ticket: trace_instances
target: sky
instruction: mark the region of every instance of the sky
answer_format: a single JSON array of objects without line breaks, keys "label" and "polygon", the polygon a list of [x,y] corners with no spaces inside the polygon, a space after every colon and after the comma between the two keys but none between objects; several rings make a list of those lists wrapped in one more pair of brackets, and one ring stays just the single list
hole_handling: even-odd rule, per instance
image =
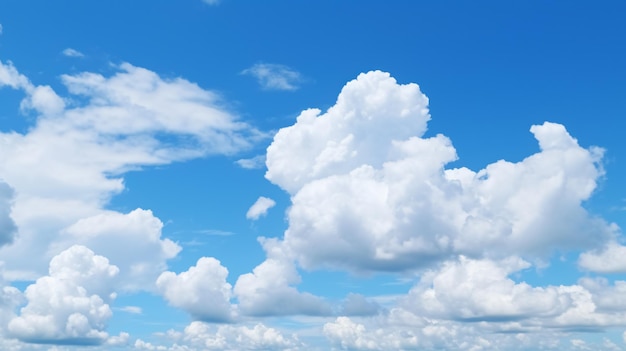
[{"label": "sky", "polygon": [[626,149],[622,133],[626,128],[626,4],[620,1],[344,1],[212,0],[58,1],[0,1],[0,350],[105,350],[626,350]]}]

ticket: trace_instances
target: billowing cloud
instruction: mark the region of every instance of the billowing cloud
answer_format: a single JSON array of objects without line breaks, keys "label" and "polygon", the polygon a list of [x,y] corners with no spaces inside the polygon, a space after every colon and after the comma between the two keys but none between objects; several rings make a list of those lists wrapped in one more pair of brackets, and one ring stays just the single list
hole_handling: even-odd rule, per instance
[{"label": "billowing cloud", "polygon": [[293,204],[288,211],[289,228],[285,232],[283,244],[305,268],[330,267],[361,271],[395,271],[422,268],[456,255],[502,258],[512,255],[527,257],[545,257],[556,249],[577,249],[599,246],[614,235],[614,228],[587,213],[581,203],[590,197],[603,171],[600,165],[602,150],[598,148],[583,149],[562,125],[548,122],[530,127],[541,150],[517,163],[500,160],[477,172],[464,168],[445,169],[446,164],[458,159],[450,139],[442,135],[423,137],[429,119],[428,100],[416,84],[399,84],[386,73],[375,71],[360,75],[343,88],[335,104],[324,113],[314,109],[303,111],[294,125],[280,130],[267,150],[267,178],[291,194]]},{"label": "billowing cloud", "polygon": [[239,303],[239,308],[242,314],[254,316],[289,315],[327,315],[331,313],[330,306],[322,299],[311,294],[298,291],[295,286],[300,282],[300,277],[293,261],[281,248],[276,240],[261,238],[261,242],[266,252],[267,258],[264,262],[254,268],[253,272],[241,275],[235,284],[234,291]]},{"label": "billowing cloud", "polygon": [[[152,71],[122,63],[110,77],[88,72],[60,77],[70,94],[63,98],[48,86],[35,86],[10,63],[0,63],[0,85],[20,90],[26,93],[20,109],[35,116],[35,123],[24,133],[8,132],[0,134],[0,177],[15,191],[10,214],[19,231],[18,239],[0,250],[0,257],[6,260],[7,279],[34,279],[43,272],[49,259],[74,243],[81,243],[106,256],[122,269],[120,280],[128,288],[150,288],[165,266],[165,262],[181,249],[169,240],[160,238],[162,224],[150,211],[138,210],[125,214],[104,210],[111,197],[124,189],[123,174],[127,171],[215,154],[232,154],[250,147],[263,134],[241,121],[224,107],[218,95],[182,78],[164,79]],[[126,242],[119,251],[112,243]],[[123,250],[135,248],[132,255]],[[22,252],[31,253],[27,259]]]},{"label": "billowing cloud", "polygon": [[65,250],[50,261],[49,275],[40,278],[26,289],[25,296],[28,300],[27,305],[20,310],[20,315],[9,322],[8,329],[11,335],[25,342],[38,343],[73,344],[99,344],[105,341],[109,335],[105,332],[106,323],[112,315],[108,302],[116,296],[113,291],[114,281],[120,269],[110,264],[106,258],[95,254],[86,247],[77,245]]},{"label": "billowing cloud", "polygon": [[262,88],[268,90],[284,90],[291,91],[299,89],[299,84],[302,80],[301,74],[298,72],[284,65],[263,63],[258,63],[249,68],[242,71],[242,74],[254,76]]},{"label": "billowing cloud", "polygon": [[432,272],[423,276],[419,285],[412,289],[405,303],[407,309],[412,309],[417,314],[433,318],[472,321],[487,321],[516,320],[531,317],[556,317],[572,307],[575,299],[566,289],[557,287],[537,288],[524,283],[516,283],[507,276],[530,266],[528,263],[516,258],[511,258],[498,262],[487,260],[472,260],[461,256],[459,261],[448,262],[434,274]]},{"label": "billowing cloud", "polygon": [[60,241],[52,246],[53,250],[58,245],[66,245],[71,242],[97,248],[99,253],[105,256],[114,264],[120,268],[120,285],[126,290],[134,290],[150,287],[159,275],[167,268],[166,261],[176,256],[181,250],[180,246],[168,239],[161,238],[162,222],[148,210],[137,209],[127,214],[110,211],[104,211],[97,215],[81,219],[63,230],[60,237]]},{"label": "billowing cloud", "polygon": [[188,271],[177,274],[168,271],[161,274],[156,283],[158,288],[168,302],[173,306],[181,308],[197,319],[210,322],[228,322],[234,319],[234,311],[230,303],[231,295],[231,285],[226,282],[228,271],[218,260],[210,257],[201,257],[195,266],[190,267]]},{"label": "billowing cloud", "polygon": [[62,53],[63,55],[69,57],[81,58],[85,56],[83,53],[75,49],[71,48],[67,48],[62,51]]},{"label": "billowing cloud", "polygon": [[249,209],[246,214],[246,219],[256,220],[261,217],[266,215],[270,208],[274,207],[276,205],[275,201],[270,198],[265,197],[261,196],[256,201]]}]

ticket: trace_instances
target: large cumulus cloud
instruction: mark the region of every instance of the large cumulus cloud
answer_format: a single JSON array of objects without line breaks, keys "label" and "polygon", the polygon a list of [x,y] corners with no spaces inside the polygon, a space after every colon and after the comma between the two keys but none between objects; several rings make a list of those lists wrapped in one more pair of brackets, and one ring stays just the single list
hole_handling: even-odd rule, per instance
[{"label": "large cumulus cloud", "polygon": [[562,125],[548,122],[532,126],[530,130],[539,143],[539,151],[518,162],[497,161],[476,172],[467,168],[446,168],[447,164],[458,159],[450,139],[441,134],[430,137],[424,136],[429,115],[428,100],[415,84],[399,84],[386,73],[375,71],[360,75],[343,88],[334,106],[324,113],[318,110],[305,110],[298,118],[295,124],[280,130],[267,150],[267,178],[292,194],[292,205],[288,212],[289,226],[284,235],[284,244],[304,268],[337,267],[357,271],[396,271],[420,268],[457,255],[498,258],[514,255],[545,258],[556,249],[566,250],[600,246],[616,233],[613,227],[589,214],[581,204],[591,196],[603,171],[601,165],[602,149],[581,147]]}]

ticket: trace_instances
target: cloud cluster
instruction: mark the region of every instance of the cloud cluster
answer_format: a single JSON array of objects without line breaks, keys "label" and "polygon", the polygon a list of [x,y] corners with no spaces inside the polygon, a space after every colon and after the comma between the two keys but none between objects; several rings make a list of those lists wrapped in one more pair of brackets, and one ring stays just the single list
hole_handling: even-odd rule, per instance
[{"label": "cloud cluster", "polygon": [[[24,133],[0,132],[0,176],[14,191],[13,198],[6,188],[1,192],[0,211],[11,203],[10,217],[19,231],[18,239],[0,249],[0,255],[6,263],[6,274],[9,279],[34,279],[42,273],[49,259],[73,244],[80,243],[107,257],[121,269],[120,282],[127,289],[151,289],[157,276],[165,269],[165,262],[176,255],[180,249],[175,243],[161,237],[162,222],[149,211],[138,209],[125,214],[104,209],[111,197],[124,189],[123,173],[146,166],[166,164],[212,154],[231,154],[249,147],[262,134],[241,121],[224,107],[218,95],[182,78],[164,79],[151,71],[125,63],[115,67],[115,72],[109,76],[88,72],[62,76],[61,81],[71,94],[62,98],[50,86],[37,86],[17,71],[13,64],[0,62],[0,85],[23,91],[25,96],[20,105],[22,112],[35,115],[34,125]],[[4,230],[0,236],[5,244],[11,242],[12,221],[1,215],[0,222]],[[25,258],[21,252],[30,252],[32,257]],[[113,243],[127,243],[120,247]]]},{"label": "cloud cluster", "polygon": [[253,272],[241,275],[235,284],[234,291],[239,303],[239,308],[243,314],[255,316],[290,315],[327,315],[331,314],[331,308],[323,299],[308,293],[298,291],[295,285],[299,284],[301,279],[295,264],[288,253],[284,252],[279,242],[275,239],[260,238],[260,241],[264,248],[267,258],[264,262],[254,268]]},{"label": "cloud cluster", "polygon": [[196,319],[209,322],[228,322],[234,319],[234,311],[230,303],[231,295],[231,285],[226,282],[228,271],[219,261],[213,258],[201,257],[195,266],[190,267],[188,271],[177,274],[168,271],[161,274],[158,278],[156,283],[158,288],[168,302],[172,305],[188,312]]},{"label": "cloud cluster", "polygon": [[139,339],[134,344],[135,349],[144,350],[185,351],[208,350],[223,350],[227,351],[244,350],[273,350],[290,351],[301,350],[303,345],[294,334],[287,336],[277,330],[260,323],[253,326],[244,326],[223,325],[217,326],[195,321],[191,323],[181,332],[170,330],[166,335],[174,342],[172,346],[154,345]]},{"label": "cloud cluster", "polygon": [[108,304],[115,296],[112,290],[113,282],[119,271],[118,267],[111,265],[105,257],[96,255],[86,247],[76,245],[62,252],[50,261],[49,275],[40,278],[26,289],[25,294],[27,305],[20,310],[20,314],[9,322],[8,329],[11,335],[23,341],[34,343],[73,344],[99,344],[105,341],[108,335],[105,331],[107,321],[113,314]]},{"label": "cloud cluster", "polygon": [[[569,349],[576,333],[596,332],[626,326],[626,282],[620,280],[610,283],[606,278],[582,278],[574,285],[535,287],[523,282],[516,283],[509,277],[531,266],[519,258],[511,257],[498,261],[483,259],[472,259],[462,256],[457,259],[444,262],[436,269],[431,269],[422,275],[419,282],[388,312],[369,317],[339,317],[323,326],[325,335],[337,348],[350,350],[425,349],[500,350]],[[577,343],[593,350],[612,350],[622,349],[606,338],[598,344]]]},{"label": "cloud cluster", "polygon": [[[157,290],[157,278],[167,269],[166,262],[180,252],[181,246],[162,236],[163,223],[150,210],[138,209],[125,213],[105,209],[110,199],[124,189],[123,174],[127,171],[215,154],[232,154],[247,148],[264,135],[243,122],[224,107],[218,95],[182,78],[164,79],[151,71],[123,63],[109,77],[88,72],[60,77],[70,95],[61,98],[51,87],[35,85],[11,63],[0,63],[0,86],[22,91],[25,96],[19,106],[23,113],[34,116],[34,124],[25,132],[0,132],[0,233],[0,255],[6,266],[5,276],[10,280],[37,280],[23,293],[27,303],[16,317],[14,312],[23,295],[16,289],[2,285],[0,329],[10,336],[28,343],[125,345],[129,342],[129,334],[109,337],[105,326],[112,313],[109,304],[117,291]],[[162,275],[158,286],[170,303],[204,319],[212,318],[205,310],[173,294],[172,281],[190,279],[191,293],[206,294],[208,284],[194,279],[194,270],[212,273],[211,261],[202,260],[187,273]],[[225,287],[225,308],[230,310],[230,285]],[[48,274],[42,277],[49,260]]]},{"label": "cloud cluster", "polygon": [[302,112],[294,125],[279,130],[267,151],[267,178],[291,194],[293,203],[288,212],[289,227],[284,234],[284,244],[304,268],[339,267],[355,271],[397,271],[422,268],[456,255],[502,258],[512,254],[530,257],[546,257],[556,249],[566,250],[600,246],[614,234],[614,228],[603,221],[588,214],[581,204],[590,197],[603,171],[600,165],[602,150],[598,148],[584,149],[561,125],[547,122],[530,128],[538,142],[540,151],[516,163],[500,160],[476,172],[466,168],[445,168],[447,164],[458,158],[450,140],[442,135],[423,137],[430,117],[427,106],[428,100],[415,84],[400,85],[386,73],[375,71],[360,75],[343,88],[335,104],[324,113],[315,109]]}]

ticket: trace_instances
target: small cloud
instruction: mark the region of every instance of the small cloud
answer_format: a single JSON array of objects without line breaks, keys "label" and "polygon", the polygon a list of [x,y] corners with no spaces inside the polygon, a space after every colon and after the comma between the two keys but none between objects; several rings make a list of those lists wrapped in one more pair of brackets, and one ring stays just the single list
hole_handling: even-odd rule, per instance
[{"label": "small cloud", "polygon": [[194,231],[194,233],[207,235],[214,236],[229,236],[234,234],[233,232],[215,229],[208,229],[204,230],[200,230]]},{"label": "small cloud", "polygon": [[62,51],[62,54],[68,57],[70,57],[81,58],[85,56],[84,54],[74,49],[70,48],[66,48],[66,49]]},{"label": "small cloud", "polygon": [[216,5],[220,3],[220,0],[203,0],[204,3],[211,5]]},{"label": "small cloud", "polygon": [[142,309],[140,307],[136,306],[125,306],[119,309],[121,311],[133,314],[140,314],[142,313]]},{"label": "small cloud", "polygon": [[250,208],[246,214],[246,219],[256,220],[263,216],[265,216],[270,208],[272,208],[276,204],[274,200],[261,196],[257,200]]},{"label": "small cloud", "polygon": [[286,66],[277,64],[269,64],[259,63],[241,72],[241,74],[254,76],[263,89],[270,90],[287,90],[291,91],[299,89],[298,83],[302,81],[302,78],[300,73]]},{"label": "small cloud", "polygon": [[245,169],[261,169],[265,167],[265,155],[259,155],[254,157],[246,159],[240,159],[234,162],[236,163],[236,164]]},{"label": "small cloud", "polygon": [[1,24],[0,25],[0,36],[3,32],[3,28]]}]

